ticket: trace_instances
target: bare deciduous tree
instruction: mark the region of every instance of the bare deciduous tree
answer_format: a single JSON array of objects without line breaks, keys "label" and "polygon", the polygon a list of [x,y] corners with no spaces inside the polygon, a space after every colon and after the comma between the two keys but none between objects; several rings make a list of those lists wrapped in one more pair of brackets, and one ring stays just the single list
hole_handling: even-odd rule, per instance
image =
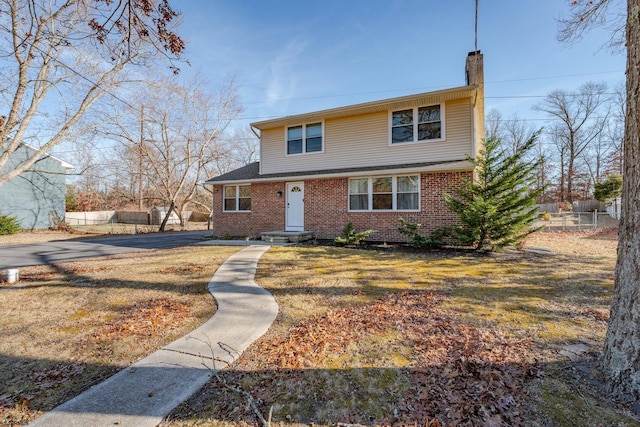
[{"label": "bare deciduous tree", "polygon": [[[149,85],[144,95],[139,94],[138,101],[144,104],[144,115],[142,127],[140,123],[141,105],[133,110],[122,109],[121,105],[114,106],[109,125],[102,130],[106,136],[116,139],[123,144],[122,154],[130,179],[137,181],[142,173],[146,195],[161,201],[168,209],[160,227],[160,231],[164,230],[167,219],[175,211],[184,226],[185,222],[184,214],[188,205],[196,199],[201,182],[206,178],[211,167],[222,164],[229,155],[229,148],[222,136],[227,127],[241,111],[234,82],[229,80],[214,96],[202,90],[206,85],[198,76],[187,85],[181,85],[171,79],[162,80]],[[144,136],[140,138],[140,125]]]},{"label": "bare deciduous tree", "polygon": [[71,140],[94,124],[80,125],[80,118],[103,96],[126,82],[122,71],[129,66],[146,64],[160,54],[177,60],[184,49],[184,43],[173,30],[178,14],[173,11],[167,0],[126,0],[115,2],[103,0],[0,0],[0,88],[0,98],[7,111],[0,111],[0,171],[23,142],[27,141],[38,148],[30,157],[11,170],[5,170],[0,175],[0,185],[32,167],[36,161],[58,144]]},{"label": "bare deciduous tree", "polygon": [[512,155],[518,151],[526,143],[533,138],[536,133],[540,132],[540,130],[535,128],[524,120],[521,120],[515,112],[510,118],[503,121],[502,128],[502,146]]},{"label": "bare deciduous tree", "polygon": [[502,129],[503,119],[502,115],[500,111],[494,108],[488,112],[485,116],[485,136],[487,139],[492,138],[497,139],[501,139],[502,135],[501,131]]},{"label": "bare deciduous tree", "polygon": [[574,194],[574,178],[576,174],[576,163],[587,148],[594,144],[595,140],[601,138],[608,117],[606,87],[604,83],[588,82],[580,87],[577,92],[568,92],[564,90],[555,90],[550,93],[543,102],[534,108],[557,120],[560,124],[554,127],[549,135],[559,149],[563,164],[561,182],[561,201],[573,202]]},{"label": "bare deciduous tree", "polygon": [[624,149],[624,126],[626,111],[626,94],[624,85],[617,85],[614,90],[614,94],[612,97],[612,110],[611,119],[608,124],[605,133],[609,142],[610,150],[606,159],[605,169],[605,173],[615,173],[619,175],[623,175]]},{"label": "bare deciduous tree", "polygon": [[526,161],[530,161],[536,165],[535,175],[536,177],[536,188],[531,188],[534,190],[542,188],[538,203],[545,203],[547,190],[546,190],[551,172],[551,162],[543,147],[542,142],[537,136],[542,130],[537,130],[531,125],[524,120],[520,119],[515,113],[508,119],[504,119],[498,110],[493,109],[487,114],[485,130],[486,129],[487,138],[493,138],[500,141],[500,147],[511,155],[515,154],[523,145],[533,139],[536,141],[533,147],[527,155]]}]

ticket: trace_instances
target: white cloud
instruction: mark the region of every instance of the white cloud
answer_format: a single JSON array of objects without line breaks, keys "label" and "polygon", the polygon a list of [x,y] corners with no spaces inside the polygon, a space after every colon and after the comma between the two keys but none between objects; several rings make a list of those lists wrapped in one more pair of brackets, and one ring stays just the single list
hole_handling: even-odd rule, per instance
[{"label": "white cloud", "polygon": [[266,98],[269,104],[293,97],[294,96],[298,82],[296,67],[300,63],[300,58],[308,46],[307,42],[295,39],[287,43],[283,49],[272,59],[269,65],[270,74],[269,81],[266,92]]}]

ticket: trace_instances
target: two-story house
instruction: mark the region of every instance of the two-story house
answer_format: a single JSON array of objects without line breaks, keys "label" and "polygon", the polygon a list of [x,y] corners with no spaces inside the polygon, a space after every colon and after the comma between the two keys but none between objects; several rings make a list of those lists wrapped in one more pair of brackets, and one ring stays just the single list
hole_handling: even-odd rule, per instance
[{"label": "two-story house", "polygon": [[483,55],[479,51],[469,53],[466,62],[466,85],[458,87],[256,122],[251,125],[260,132],[260,161],[206,181],[213,191],[213,234],[254,237],[266,232],[283,231],[312,234],[321,239],[332,239],[339,235],[346,223],[352,222],[357,230],[372,229],[377,231],[369,239],[380,241],[404,241],[405,237],[397,231],[400,216],[410,222],[422,224],[422,230],[426,233],[439,227],[455,225],[457,217],[446,205],[443,194],[463,180],[472,178],[473,168],[466,156],[474,157],[482,145],[484,134],[484,100]]}]

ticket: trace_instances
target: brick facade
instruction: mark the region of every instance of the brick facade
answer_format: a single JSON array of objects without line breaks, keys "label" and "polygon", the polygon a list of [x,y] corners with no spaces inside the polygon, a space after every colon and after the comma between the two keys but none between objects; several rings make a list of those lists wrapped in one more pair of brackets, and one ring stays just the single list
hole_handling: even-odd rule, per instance
[{"label": "brick facade", "polygon": [[[450,211],[446,205],[443,194],[466,179],[471,179],[472,174],[469,170],[461,172],[433,172],[421,174],[421,193],[420,202],[421,208],[419,212],[348,212],[348,178],[316,179],[304,181],[305,189],[305,230],[314,232],[318,239],[332,239],[339,235],[346,223],[352,222],[357,230],[373,229],[377,231],[368,238],[376,241],[401,242],[407,239],[397,231],[399,223],[398,218],[402,217],[409,222],[422,224],[421,230],[424,235],[439,227],[454,225],[457,221],[457,215]],[[285,230],[286,185],[284,181],[264,183],[256,182],[251,184],[252,194],[251,212],[222,212],[223,194],[222,185],[214,185],[213,220],[213,231],[215,235],[247,236],[256,237],[260,232]]]}]

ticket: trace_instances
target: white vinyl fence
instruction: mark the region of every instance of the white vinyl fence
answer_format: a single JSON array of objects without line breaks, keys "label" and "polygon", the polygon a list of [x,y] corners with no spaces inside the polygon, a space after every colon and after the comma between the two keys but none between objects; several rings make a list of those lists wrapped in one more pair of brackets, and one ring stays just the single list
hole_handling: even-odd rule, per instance
[{"label": "white vinyl fence", "polygon": [[76,212],[65,212],[65,222],[71,226],[88,225],[104,224],[112,222],[117,222],[117,215],[115,210],[110,211],[98,211]]},{"label": "white vinyl fence", "polygon": [[621,203],[621,198],[615,198],[617,199],[612,199],[607,205],[606,212],[612,217],[617,219],[618,220],[620,219]]}]

